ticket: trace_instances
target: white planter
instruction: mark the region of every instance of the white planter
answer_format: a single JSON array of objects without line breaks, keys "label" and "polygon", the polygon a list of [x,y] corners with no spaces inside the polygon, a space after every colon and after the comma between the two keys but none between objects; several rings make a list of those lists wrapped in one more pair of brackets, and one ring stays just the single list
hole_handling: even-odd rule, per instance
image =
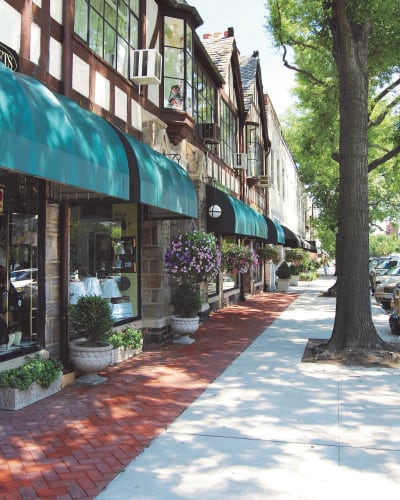
[{"label": "white planter", "polygon": [[188,318],[176,316],[171,316],[171,326],[173,330],[177,336],[173,342],[180,344],[189,344],[194,342],[195,340],[190,338],[188,335],[195,333],[198,329],[200,320],[199,316]]},{"label": "white planter", "polygon": [[133,357],[136,356],[142,352],[142,347],[134,349],[127,347],[128,348],[123,347],[119,347],[111,350],[111,359],[110,364],[111,366],[117,364]]},{"label": "white planter", "polygon": [[82,375],[76,380],[79,383],[89,385],[98,385],[106,381],[108,378],[97,375],[97,372],[107,368],[110,364],[111,360],[112,344],[104,342],[104,346],[98,347],[91,347],[83,345],[81,340],[77,340],[69,344],[70,352],[70,358],[73,364]]},{"label": "white planter", "polygon": [[290,281],[289,285],[293,286],[297,286],[299,283],[299,275],[292,275],[290,279]]},{"label": "white planter", "polygon": [[25,390],[10,388],[0,388],[0,408],[7,410],[18,410],[47,397],[52,395],[61,390],[62,373],[61,371],[59,377],[51,384],[49,388],[45,388],[34,382],[29,388]]},{"label": "white planter", "polygon": [[290,279],[278,279],[277,282],[277,291],[280,292],[288,292]]}]

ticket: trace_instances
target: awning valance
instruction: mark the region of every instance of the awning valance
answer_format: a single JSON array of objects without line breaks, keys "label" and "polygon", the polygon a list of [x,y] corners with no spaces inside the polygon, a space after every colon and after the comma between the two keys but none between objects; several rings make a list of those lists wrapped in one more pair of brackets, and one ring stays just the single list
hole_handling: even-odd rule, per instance
[{"label": "awning valance", "polygon": [[302,242],[301,238],[288,228],[283,225],[281,226],[284,231],[285,239],[285,244],[283,244],[287,247],[294,248],[302,248]]},{"label": "awning valance", "polygon": [[91,191],[127,200],[129,199],[129,169],[126,154],[117,134],[108,122],[96,115],[85,110],[68,98],[52,92],[44,84],[29,76],[13,72],[0,63],[0,167],[19,171],[24,173]]},{"label": "awning valance", "polygon": [[265,243],[276,244],[280,244],[284,245],[285,243],[285,234],[283,229],[281,225],[277,222],[267,217],[265,217],[268,229],[268,238]]},{"label": "awning valance", "polygon": [[120,130],[117,130],[126,151],[129,163],[131,180],[130,185],[131,201],[138,202],[171,212],[186,217],[198,218],[197,206],[197,198],[194,186],[188,174],[180,165],[129,135]]},{"label": "awning valance", "polygon": [[[266,240],[268,237],[268,227],[263,215],[239,200],[211,186],[207,186],[207,219],[208,231],[223,234],[250,236]],[[220,217],[216,218],[209,217],[208,208],[212,205],[220,205],[222,213]]]}]

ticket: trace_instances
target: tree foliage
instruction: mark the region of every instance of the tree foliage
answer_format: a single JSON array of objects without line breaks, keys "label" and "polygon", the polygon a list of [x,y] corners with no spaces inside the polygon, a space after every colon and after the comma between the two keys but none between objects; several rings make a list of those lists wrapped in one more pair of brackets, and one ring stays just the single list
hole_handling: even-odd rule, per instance
[{"label": "tree foliage", "polygon": [[[337,291],[336,314],[332,336],[327,345],[328,351],[339,352],[347,348],[384,346],[372,323],[368,275],[368,237],[371,212],[384,214],[388,203],[384,192],[391,184],[380,170],[385,164],[385,171],[393,181],[397,179],[400,148],[398,129],[400,74],[399,61],[400,33],[398,25],[399,0],[291,0],[269,0],[270,13],[269,26],[278,45],[283,47],[284,63],[297,72],[297,95],[300,111],[291,134],[298,140],[289,142],[299,163],[304,182],[309,185],[316,206],[325,223],[324,227],[336,232]],[[293,50],[293,62],[287,61],[288,47]],[[373,173],[368,186],[369,172]],[[374,203],[369,204],[369,195]]]},{"label": "tree foliage", "polygon": [[[320,0],[307,1],[295,0],[270,0],[269,28],[273,34],[277,45],[284,48],[284,64],[296,71],[298,110],[287,117],[288,128],[285,134],[294,156],[299,164],[301,176],[314,201],[315,212],[322,221],[323,231],[318,234],[326,247],[330,243],[321,238],[337,231],[337,213],[339,170],[338,163],[339,137],[339,77],[332,53],[333,48],[330,21],[332,14],[332,3]],[[399,0],[388,1],[383,7],[380,1],[346,1],[346,8],[349,16],[354,16],[354,22],[372,23],[369,38],[368,76],[369,80],[368,125],[368,169],[371,173],[369,181],[369,219],[371,223],[389,218],[395,219],[400,194],[399,161],[399,92],[400,82],[399,78],[398,53],[400,46],[399,30],[394,17],[400,6]],[[288,47],[292,48],[293,62],[288,61]],[[317,231],[322,224],[317,223]]]}]

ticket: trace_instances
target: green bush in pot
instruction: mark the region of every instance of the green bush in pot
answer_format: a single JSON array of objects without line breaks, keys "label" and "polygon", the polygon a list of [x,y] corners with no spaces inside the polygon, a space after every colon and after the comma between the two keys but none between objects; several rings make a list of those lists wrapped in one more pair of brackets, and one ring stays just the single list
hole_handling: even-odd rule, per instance
[{"label": "green bush in pot", "polygon": [[279,279],[290,279],[292,273],[288,264],[286,261],[283,261],[279,266],[276,271],[276,274]]},{"label": "green bush in pot", "polygon": [[195,317],[198,313],[201,307],[201,298],[199,289],[197,284],[192,284],[188,282],[184,281],[178,287],[172,294],[171,302],[173,309],[175,315],[188,318]]},{"label": "green bush in pot", "polygon": [[104,344],[103,337],[110,333],[113,326],[112,311],[108,300],[98,296],[83,296],[78,299],[77,304],[70,304],[68,308],[70,324],[76,334],[86,338],[85,344],[94,346]]}]

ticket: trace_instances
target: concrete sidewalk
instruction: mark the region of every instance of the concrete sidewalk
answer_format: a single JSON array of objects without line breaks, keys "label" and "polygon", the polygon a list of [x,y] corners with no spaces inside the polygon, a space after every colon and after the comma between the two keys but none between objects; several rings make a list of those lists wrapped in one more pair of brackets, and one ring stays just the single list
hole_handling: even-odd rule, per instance
[{"label": "concrete sidewalk", "polygon": [[[293,290],[300,295],[201,395],[186,411],[116,478],[97,498],[101,500],[126,499],[265,499],[286,499],[306,500],[400,498],[400,417],[399,372],[391,369],[368,369],[319,364],[300,363],[308,338],[329,338],[333,326],[335,299],[320,297],[318,293],[333,284],[333,276],[322,276],[317,282],[305,283]],[[393,342],[399,339],[390,333],[387,314],[378,306],[373,304],[374,321],[382,337]]]}]

